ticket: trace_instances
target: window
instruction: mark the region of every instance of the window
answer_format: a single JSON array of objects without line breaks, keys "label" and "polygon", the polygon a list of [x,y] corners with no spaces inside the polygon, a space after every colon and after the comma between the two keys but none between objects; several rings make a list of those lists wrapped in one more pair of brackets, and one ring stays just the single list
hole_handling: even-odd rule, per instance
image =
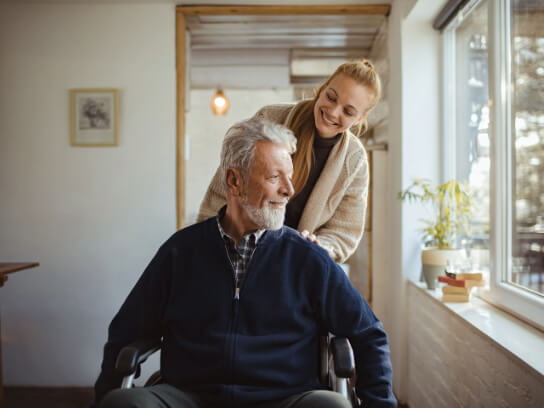
[{"label": "window", "polygon": [[[544,33],[543,14],[532,13],[527,2],[517,0],[512,3],[511,32],[511,79],[512,133],[513,207],[513,229],[512,244],[513,268],[509,277],[509,281],[544,295],[544,177],[544,103]],[[544,13],[544,5],[540,4],[540,13]]]},{"label": "window", "polygon": [[534,0],[473,0],[460,10],[444,31],[444,133],[445,177],[468,181],[472,191],[474,211],[470,250],[473,267],[489,275],[489,289],[481,291],[481,296],[544,328],[544,23],[544,2]]}]

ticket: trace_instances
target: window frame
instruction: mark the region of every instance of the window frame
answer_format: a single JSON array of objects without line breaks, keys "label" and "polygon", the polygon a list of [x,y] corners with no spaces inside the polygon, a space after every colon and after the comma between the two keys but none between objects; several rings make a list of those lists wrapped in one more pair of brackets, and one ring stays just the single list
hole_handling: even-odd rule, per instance
[{"label": "window frame", "polygon": [[511,0],[473,0],[465,5],[443,31],[443,136],[443,172],[445,179],[456,178],[455,158],[456,150],[455,110],[456,100],[455,78],[456,72],[455,56],[456,42],[456,30],[478,5],[486,1],[488,6],[488,56],[490,119],[489,127],[490,139],[490,234],[489,240],[490,262],[489,288],[482,288],[479,292],[480,297],[493,304],[544,330],[544,296],[537,295],[508,281],[509,273],[512,269],[512,185],[513,181],[512,160],[511,74],[510,69],[511,56],[510,25]]}]

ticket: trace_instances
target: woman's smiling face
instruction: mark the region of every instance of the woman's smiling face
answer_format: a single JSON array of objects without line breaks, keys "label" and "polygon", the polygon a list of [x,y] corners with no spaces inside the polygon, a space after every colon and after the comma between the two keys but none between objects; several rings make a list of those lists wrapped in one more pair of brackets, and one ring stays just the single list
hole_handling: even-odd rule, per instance
[{"label": "woman's smiling face", "polygon": [[320,136],[324,138],[331,138],[355,125],[366,118],[368,108],[370,107],[371,97],[367,88],[345,74],[338,74],[325,86],[319,95],[314,107],[315,126]]}]

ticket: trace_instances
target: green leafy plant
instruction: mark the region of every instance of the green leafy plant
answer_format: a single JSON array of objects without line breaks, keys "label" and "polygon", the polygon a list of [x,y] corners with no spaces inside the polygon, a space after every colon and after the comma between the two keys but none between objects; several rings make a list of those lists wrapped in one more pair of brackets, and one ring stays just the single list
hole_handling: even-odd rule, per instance
[{"label": "green leafy plant", "polygon": [[436,213],[436,217],[432,220],[420,220],[426,225],[423,229],[423,236],[424,242],[429,242],[441,249],[449,249],[453,248],[454,240],[457,235],[463,233],[470,236],[471,201],[469,192],[466,183],[460,183],[455,180],[451,180],[441,185],[433,186],[429,180],[421,179],[414,179],[413,183],[405,190],[399,193],[398,197],[402,200],[410,202],[418,202],[430,204]]}]

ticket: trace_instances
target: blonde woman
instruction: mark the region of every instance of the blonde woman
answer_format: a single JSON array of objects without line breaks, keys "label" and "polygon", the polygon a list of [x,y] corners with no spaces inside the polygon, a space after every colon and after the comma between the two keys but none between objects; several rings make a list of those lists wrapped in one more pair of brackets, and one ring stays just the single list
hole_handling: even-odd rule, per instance
[{"label": "blonde woman", "polygon": [[[367,155],[361,142],[351,133],[350,128],[359,125],[359,135],[367,129],[366,119],[370,111],[378,102],[381,92],[380,78],[369,60],[358,60],[344,63],[319,87],[314,98],[294,104],[283,104],[266,106],[257,112],[256,116],[284,125],[293,131],[297,139],[297,150],[292,157],[294,168],[293,185],[296,193],[287,206],[285,224],[298,230],[303,236],[325,248],[335,262],[342,263],[354,252],[363,234],[369,178]],[[226,203],[226,194],[219,169],[209,186],[199,211],[198,221],[217,215],[218,210]]]}]

